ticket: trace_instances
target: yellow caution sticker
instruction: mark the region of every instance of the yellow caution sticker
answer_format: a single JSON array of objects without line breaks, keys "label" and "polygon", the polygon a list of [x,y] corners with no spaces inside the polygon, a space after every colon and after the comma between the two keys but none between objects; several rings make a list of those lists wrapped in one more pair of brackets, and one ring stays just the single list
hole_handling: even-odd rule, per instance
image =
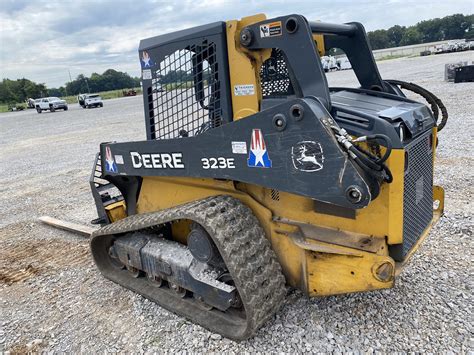
[{"label": "yellow caution sticker", "polygon": [[282,33],[282,25],[281,21],[278,21],[274,22],[261,25],[260,26],[260,34],[261,38],[271,37],[276,36],[280,36]]}]

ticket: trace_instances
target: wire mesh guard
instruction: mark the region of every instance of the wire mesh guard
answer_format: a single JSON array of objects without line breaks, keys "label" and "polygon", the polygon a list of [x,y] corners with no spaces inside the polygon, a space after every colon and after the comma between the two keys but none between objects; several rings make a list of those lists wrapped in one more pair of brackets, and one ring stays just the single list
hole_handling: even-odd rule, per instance
[{"label": "wire mesh guard", "polygon": [[277,97],[293,95],[294,91],[289,75],[288,67],[284,56],[281,50],[275,47],[272,51],[271,57],[265,61],[261,67],[260,74],[262,94],[263,98]]},{"label": "wire mesh guard", "polygon": [[431,221],[433,216],[433,191],[432,187],[433,181],[433,153],[430,145],[431,135],[431,131],[412,143],[406,148],[408,161],[408,166],[406,173],[404,184],[404,210],[403,255],[406,256]]},{"label": "wire mesh guard", "polygon": [[152,80],[152,85],[148,92],[150,130],[153,139],[169,139],[196,135],[221,124],[220,85],[215,44],[204,42],[200,45],[193,45],[177,51],[165,57],[156,73],[156,78]]}]

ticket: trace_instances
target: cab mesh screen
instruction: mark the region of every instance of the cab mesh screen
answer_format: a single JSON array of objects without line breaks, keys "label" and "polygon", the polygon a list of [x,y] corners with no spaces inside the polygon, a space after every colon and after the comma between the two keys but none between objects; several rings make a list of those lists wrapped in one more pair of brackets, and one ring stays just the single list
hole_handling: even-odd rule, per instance
[{"label": "cab mesh screen", "polygon": [[148,90],[148,106],[150,120],[149,124],[152,139],[166,139],[193,136],[220,125],[222,115],[220,101],[220,86],[219,69],[217,64],[215,44],[205,42],[200,45],[193,45],[174,52],[167,56],[160,64],[155,77],[152,81],[152,85]]}]

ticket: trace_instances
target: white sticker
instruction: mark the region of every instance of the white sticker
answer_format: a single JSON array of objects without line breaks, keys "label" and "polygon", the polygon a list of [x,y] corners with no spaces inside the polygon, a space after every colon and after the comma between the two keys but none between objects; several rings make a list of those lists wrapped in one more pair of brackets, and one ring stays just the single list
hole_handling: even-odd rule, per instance
[{"label": "white sticker", "polygon": [[244,85],[235,85],[234,88],[234,95],[237,96],[245,96],[254,95],[255,93],[255,89],[253,84],[248,84]]},{"label": "white sticker", "polygon": [[116,164],[124,164],[123,156],[121,155],[115,155],[115,160]]},{"label": "white sticker", "polygon": [[152,78],[152,74],[150,69],[145,69],[147,70],[142,70],[142,76],[143,80],[151,80]]},{"label": "white sticker", "polygon": [[247,154],[247,149],[246,142],[241,142],[233,141],[231,142],[232,146],[232,153],[235,154]]}]

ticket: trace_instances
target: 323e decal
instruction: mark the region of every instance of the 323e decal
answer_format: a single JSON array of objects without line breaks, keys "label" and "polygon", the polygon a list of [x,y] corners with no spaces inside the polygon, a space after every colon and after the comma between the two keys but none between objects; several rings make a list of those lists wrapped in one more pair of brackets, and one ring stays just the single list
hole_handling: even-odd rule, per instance
[{"label": "323e decal", "polygon": [[201,160],[203,169],[234,169],[235,167],[234,162],[234,158],[217,157],[217,158],[212,157],[210,158],[202,158]]}]

